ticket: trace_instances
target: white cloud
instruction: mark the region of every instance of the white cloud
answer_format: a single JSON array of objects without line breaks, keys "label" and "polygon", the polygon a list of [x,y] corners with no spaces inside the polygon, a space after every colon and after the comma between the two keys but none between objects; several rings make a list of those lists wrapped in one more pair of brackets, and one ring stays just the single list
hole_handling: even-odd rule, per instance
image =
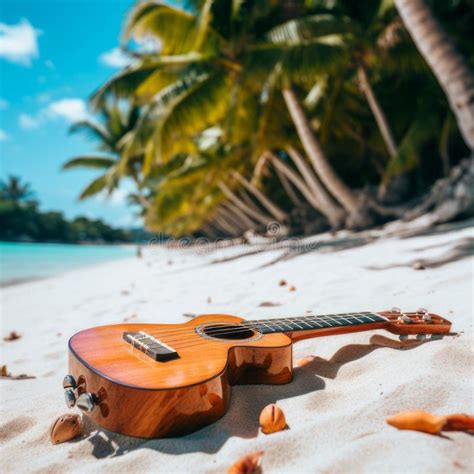
[{"label": "white cloud", "polygon": [[70,122],[74,122],[88,118],[86,103],[82,99],[76,98],[66,98],[50,103],[44,111],[45,115],[49,118],[55,119],[56,118],[63,118]]},{"label": "white cloud", "polygon": [[4,99],[0,98],[0,110],[4,110],[8,109],[9,106],[9,102]]},{"label": "white cloud", "polygon": [[103,53],[99,57],[99,62],[107,66],[117,68],[122,68],[128,66],[133,63],[133,58],[127,55],[119,48],[115,48],[111,50]]},{"label": "white cloud", "polygon": [[11,62],[27,66],[31,65],[31,61],[39,56],[39,51],[37,39],[41,32],[33,27],[26,19],[22,19],[17,25],[9,25],[5,23],[0,23],[0,56]]},{"label": "white cloud", "polygon": [[4,130],[0,129],[0,142],[5,141],[9,139],[9,136]]},{"label": "white cloud", "polygon": [[28,130],[38,128],[40,124],[40,120],[25,113],[21,113],[19,117],[19,124],[22,129]]}]

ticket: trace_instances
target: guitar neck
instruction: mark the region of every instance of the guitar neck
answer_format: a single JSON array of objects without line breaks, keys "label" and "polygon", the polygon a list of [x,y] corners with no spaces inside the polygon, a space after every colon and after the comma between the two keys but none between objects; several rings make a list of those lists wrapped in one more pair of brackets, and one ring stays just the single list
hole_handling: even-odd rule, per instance
[{"label": "guitar neck", "polygon": [[285,333],[294,341],[333,334],[339,334],[385,328],[388,324],[388,319],[380,314],[371,312],[358,312],[354,313],[347,313],[320,315],[307,315],[299,317],[295,317],[276,319],[249,321],[262,334],[279,333]]}]

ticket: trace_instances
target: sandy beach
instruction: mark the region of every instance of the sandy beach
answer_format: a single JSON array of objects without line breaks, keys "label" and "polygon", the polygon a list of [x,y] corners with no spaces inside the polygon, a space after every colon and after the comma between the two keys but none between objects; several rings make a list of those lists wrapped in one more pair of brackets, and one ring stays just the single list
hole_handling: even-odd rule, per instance
[{"label": "sandy beach", "polygon": [[[262,252],[258,246],[235,247],[209,252],[146,247],[142,259],[132,258],[77,270],[55,277],[0,289],[2,337],[14,330],[23,337],[11,342],[1,341],[1,361],[13,375],[24,373],[37,378],[21,380],[1,379],[1,464],[3,472],[192,472],[223,473],[239,456],[263,449],[262,469],[264,473],[323,472],[474,472],[474,437],[462,432],[436,436],[394,429],[384,422],[387,417],[400,411],[420,409],[439,414],[474,412],[473,349],[473,261],[464,254],[472,243],[472,227],[460,226],[454,230],[441,230],[408,239],[393,238],[374,241],[350,234],[317,237],[303,242],[303,251],[290,254],[279,248]],[[301,315],[310,310],[316,313],[385,310],[395,306],[412,311],[422,306],[451,320],[457,335],[435,341],[402,347],[396,336],[381,330],[307,340],[294,346],[294,360],[311,355],[316,358],[305,367],[296,369],[293,383],[282,386],[234,386],[230,410],[219,422],[190,435],[177,439],[143,440],[113,434],[86,422],[84,435],[75,441],[52,446],[47,431],[54,418],[68,411],[63,400],[62,380],[67,371],[67,340],[76,332],[87,327],[120,322],[186,322],[192,314],[231,313],[251,319]],[[276,402],[284,410],[290,429],[267,436],[258,431],[258,414],[266,404]],[[415,270],[412,263],[422,260],[426,270]],[[278,286],[281,279],[288,281],[288,286]],[[246,257],[232,258],[249,251]]]}]

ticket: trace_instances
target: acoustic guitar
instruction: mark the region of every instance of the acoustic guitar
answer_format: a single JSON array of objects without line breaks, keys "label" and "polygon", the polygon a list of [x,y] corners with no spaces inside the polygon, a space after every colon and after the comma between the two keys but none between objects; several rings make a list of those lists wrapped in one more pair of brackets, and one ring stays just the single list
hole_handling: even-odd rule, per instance
[{"label": "acoustic guitar", "polygon": [[395,308],[390,311],[335,314],[248,321],[240,317],[221,314],[202,315],[184,324],[119,324],[91,328],[75,334],[69,341],[69,373],[64,380],[65,399],[68,407],[76,406],[95,422],[106,429],[126,435],[147,438],[171,437],[190,433],[215,421],[224,415],[229,404],[232,384],[286,384],[292,380],[292,344],[296,341],[315,337],[369,330],[384,329],[399,335],[403,341],[413,334],[421,343],[431,334],[431,339],[450,332],[451,322],[424,309],[406,314]]}]

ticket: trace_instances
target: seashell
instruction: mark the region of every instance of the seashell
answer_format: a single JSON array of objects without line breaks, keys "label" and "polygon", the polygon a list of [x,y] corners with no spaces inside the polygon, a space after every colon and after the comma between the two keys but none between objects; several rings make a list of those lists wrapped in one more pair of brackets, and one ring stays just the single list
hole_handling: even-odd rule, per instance
[{"label": "seashell", "polygon": [[1,376],[4,377],[8,377],[10,376],[10,372],[9,374],[8,369],[6,365],[2,365],[1,368]]},{"label": "seashell", "polygon": [[11,331],[9,335],[4,337],[4,341],[13,341],[18,339],[22,336],[15,331]]},{"label": "seashell", "polygon": [[261,459],[263,455],[263,451],[259,451],[247,455],[240,458],[228,469],[227,474],[257,474],[260,470],[260,465]]},{"label": "seashell", "polygon": [[399,413],[386,419],[387,423],[401,430],[413,430],[433,434],[438,434],[446,423],[446,417],[442,416],[436,416],[423,411],[408,411]]},{"label": "seashell", "polygon": [[52,444],[59,444],[73,439],[81,435],[83,429],[83,425],[82,420],[80,415],[76,414],[64,414],[56,419],[53,423],[50,428],[50,436]]},{"label": "seashell", "polygon": [[287,284],[286,280],[282,279],[279,281],[279,286],[286,286]]},{"label": "seashell", "polygon": [[261,411],[259,419],[260,426],[263,433],[268,434],[276,432],[283,430],[287,427],[285,416],[283,410],[275,404],[269,404]]},{"label": "seashell", "polygon": [[446,423],[442,430],[451,431],[470,431],[474,430],[474,416],[469,415],[465,414],[452,414],[446,416]]},{"label": "seashell", "polygon": [[296,366],[299,367],[303,367],[309,364],[314,361],[315,357],[313,356],[306,356],[302,358],[301,358],[296,361]]},{"label": "seashell", "polygon": [[296,291],[296,287],[295,286],[291,286],[289,289],[290,292],[295,292]]}]

